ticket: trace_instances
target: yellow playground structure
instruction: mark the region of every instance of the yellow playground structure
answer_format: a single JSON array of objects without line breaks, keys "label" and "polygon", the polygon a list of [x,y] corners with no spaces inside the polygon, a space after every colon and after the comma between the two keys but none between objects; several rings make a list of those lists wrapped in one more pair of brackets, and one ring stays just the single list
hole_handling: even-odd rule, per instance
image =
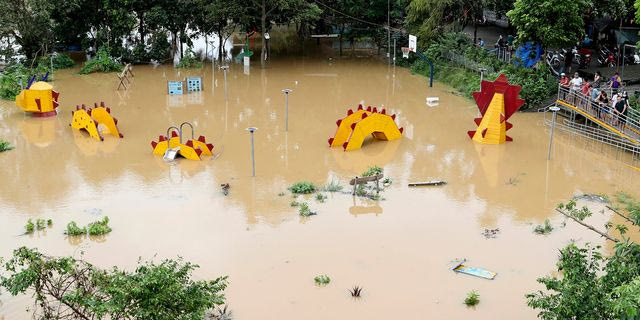
[{"label": "yellow playground structure", "polygon": [[16,105],[26,112],[30,113],[34,116],[39,117],[47,117],[56,115],[56,109],[59,105],[58,101],[59,93],[55,91],[51,85],[43,81],[39,81],[32,84],[26,89],[22,90],[16,98]]},{"label": "yellow playground structure", "polygon": [[374,139],[388,141],[402,138],[403,128],[398,128],[395,122],[396,115],[387,116],[385,108],[378,112],[377,108],[369,106],[365,111],[361,104],[356,111],[349,109],[345,118],[339,119],[336,123],[338,127],[334,137],[328,140],[330,147],[342,146],[345,151],[360,149],[367,136],[372,135]]},{"label": "yellow playground structure", "polygon": [[[194,138],[194,127],[188,122],[183,122],[179,128],[172,126],[167,129],[167,135],[165,136],[160,135],[158,141],[151,141],[152,150],[154,155],[163,155],[164,158],[168,160],[173,160],[177,154],[189,160],[202,160],[201,156],[203,155],[212,156],[214,145],[206,142],[206,138],[204,136],[200,136],[196,141]],[[188,125],[191,129],[191,139],[186,141],[183,145],[182,138],[182,127]]]},{"label": "yellow playground structure", "polygon": [[76,110],[72,112],[72,121],[70,125],[73,129],[80,130],[84,130],[89,133],[90,136],[98,140],[103,141],[102,132],[99,127],[101,125],[112,135],[123,139],[123,135],[119,131],[117,125],[118,120],[110,115],[111,111],[110,108],[105,107],[104,102],[101,102],[100,107],[96,102],[93,109],[87,109],[85,105],[80,106],[76,106]]}]

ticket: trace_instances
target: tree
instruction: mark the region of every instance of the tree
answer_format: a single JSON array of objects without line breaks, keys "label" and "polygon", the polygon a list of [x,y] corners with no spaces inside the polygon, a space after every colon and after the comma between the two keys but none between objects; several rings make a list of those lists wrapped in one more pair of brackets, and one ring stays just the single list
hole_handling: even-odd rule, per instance
[{"label": "tree", "polygon": [[444,32],[446,27],[457,25],[463,27],[471,23],[475,24],[482,16],[485,5],[484,0],[412,0],[407,8],[407,16],[406,21],[409,28],[412,32],[418,36],[420,43],[425,44],[434,39]]},{"label": "tree", "polygon": [[511,25],[516,28],[518,41],[522,43],[530,41],[540,44],[545,48],[558,48],[573,45],[583,38],[584,32],[584,25],[583,14],[586,8],[591,4],[590,0],[577,0],[573,1],[557,0],[517,0],[514,5],[514,8],[507,13]]},{"label": "tree", "polygon": [[32,59],[47,54],[54,42],[53,25],[53,21],[50,16],[54,7],[53,1],[45,0],[0,0],[0,37],[4,37],[13,38],[16,43],[20,45],[22,51],[28,59]]},{"label": "tree", "polygon": [[181,260],[165,260],[160,263],[146,262],[140,263],[133,273],[115,268],[108,270],[102,270],[84,261],[69,257],[56,258],[47,256],[34,249],[22,247],[15,250],[12,257],[4,264],[5,274],[0,275],[0,284],[12,295],[23,294],[31,291],[35,300],[33,313],[35,319],[143,319],[166,320],[203,320],[206,311],[224,303],[223,292],[227,284],[227,278],[223,277],[210,281],[197,281],[192,279],[192,272],[198,266]]},{"label": "tree", "polygon": [[214,33],[219,39],[218,53],[221,60],[224,56],[224,44],[227,40],[239,26],[241,22],[247,20],[247,9],[242,0],[199,0],[200,11],[196,13],[195,24],[201,34],[208,35]]},{"label": "tree", "polygon": [[195,14],[199,9],[197,0],[157,0],[157,4],[148,11],[147,18],[147,23],[150,28],[155,29],[163,28],[170,32],[172,36],[172,55],[175,55],[176,50],[179,50],[182,58],[183,54],[183,44],[191,45],[191,40],[188,32],[190,24],[194,21]]}]

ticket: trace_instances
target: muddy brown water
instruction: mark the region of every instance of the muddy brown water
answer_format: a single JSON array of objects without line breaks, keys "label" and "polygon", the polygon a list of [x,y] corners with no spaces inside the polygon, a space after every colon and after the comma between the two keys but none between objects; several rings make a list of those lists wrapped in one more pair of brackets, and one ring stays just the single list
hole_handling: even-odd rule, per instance
[{"label": "muddy brown water", "polygon": [[[536,312],[527,307],[524,294],[540,288],[534,279],[553,272],[558,250],[573,240],[603,244],[603,240],[572,222],[561,228],[562,220],[552,209],[577,194],[625,191],[638,196],[638,171],[625,164],[626,155],[558,131],[553,160],[547,163],[548,129],[543,126],[543,114],[518,112],[511,119],[515,127],[508,132],[515,141],[499,146],[476,145],[465,132],[474,129],[475,102],[451,93],[451,89],[438,83],[429,89],[424,78],[373,60],[300,60],[274,61],[267,70],[231,65],[225,90],[223,72],[208,65],[197,71],[178,71],[169,66],[137,66],[130,90],[116,92],[116,74],[77,75],[75,69],[58,72],[53,86],[61,93],[59,115],[45,120],[26,116],[11,102],[0,102],[0,136],[14,144],[17,149],[0,154],[0,256],[8,257],[17,246],[36,247],[51,255],[80,255],[98,266],[134,267],[137,260],[183,257],[202,266],[195,274],[200,280],[228,274],[230,285],[225,294],[236,319],[462,319],[535,319]],[[345,152],[327,147],[327,139],[335,132],[335,121],[360,103],[389,109],[405,129],[403,139],[391,142],[368,141],[361,150]],[[348,190],[348,180],[372,165],[383,166],[385,175],[394,181],[378,201],[356,198],[344,193],[329,193],[324,203],[302,196],[318,214],[308,219],[299,216],[286,187],[303,179],[320,185],[335,180]],[[191,121],[197,133],[215,145],[215,157],[198,162],[182,159],[169,165],[151,153],[150,141],[165,133],[168,126]],[[107,135],[102,143],[69,128],[73,106],[104,101],[118,119],[124,140]],[[83,225],[106,215],[110,217],[113,232],[105,237],[88,239],[67,238],[62,231],[71,219]],[[29,297],[10,297],[1,295],[0,319],[28,319]],[[202,75],[204,92],[167,96],[166,81],[181,79],[188,75]],[[492,281],[454,273],[447,268],[450,260],[468,258],[469,264],[499,273]],[[19,236],[27,219],[52,218],[54,227],[32,236]],[[249,126],[259,127],[255,135],[256,177],[251,177]],[[557,228],[548,236],[536,236],[531,229],[548,218]],[[442,179],[449,183],[441,187],[409,188],[407,182]],[[473,310],[461,303],[470,290],[479,292],[481,303]],[[289,132],[284,131],[284,88],[293,88],[289,101]],[[602,205],[590,204],[597,212],[591,222],[600,226],[612,218],[609,212],[599,213]],[[327,287],[315,287],[313,277],[327,273],[332,281]],[[362,299],[353,300],[347,292],[354,284],[364,287]],[[486,228],[501,228],[497,238],[486,239],[481,233]],[[438,107],[425,106],[426,96],[440,96]],[[229,196],[222,195],[220,183],[231,184]]]}]

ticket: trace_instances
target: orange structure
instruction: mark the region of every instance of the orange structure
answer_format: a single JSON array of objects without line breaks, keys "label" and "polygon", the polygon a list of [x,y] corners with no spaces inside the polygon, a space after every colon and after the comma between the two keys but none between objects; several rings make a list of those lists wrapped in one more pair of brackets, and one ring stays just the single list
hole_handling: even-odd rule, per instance
[{"label": "orange structure", "polygon": [[513,125],[507,121],[525,102],[518,97],[522,87],[509,84],[505,75],[501,74],[494,82],[484,81],[481,84],[481,92],[473,92],[473,96],[481,113],[482,117],[474,119],[478,127],[476,131],[468,131],[468,134],[474,141],[485,144],[500,144],[513,139],[505,134]]},{"label": "orange structure", "polygon": [[339,119],[336,123],[338,127],[334,136],[327,141],[331,147],[342,146],[345,151],[360,149],[367,136],[372,135],[375,139],[388,141],[398,139],[402,137],[403,128],[398,128],[395,122],[396,115],[387,116],[385,108],[378,112],[377,108],[369,106],[365,111],[361,104],[356,111],[349,109],[345,118]]},{"label": "orange structure", "polygon": [[118,120],[110,115],[111,111],[110,108],[106,108],[103,101],[99,107],[96,102],[93,109],[89,108],[87,109],[85,105],[80,106],[76,106],[76,110],[72,112],[72,121],[70,125],[73,129],[80,130],[84,130],[89,133],[89,135],[95,139],[102,141],[105,140],[99,127],[101,125],[112,135],[123,139],[123,135],[119,131],[117,124]]}]

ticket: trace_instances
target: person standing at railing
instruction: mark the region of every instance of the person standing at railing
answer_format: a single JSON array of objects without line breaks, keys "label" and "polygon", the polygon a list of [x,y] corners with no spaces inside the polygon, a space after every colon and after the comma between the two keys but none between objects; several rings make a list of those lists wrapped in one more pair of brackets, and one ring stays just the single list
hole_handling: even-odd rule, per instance
[{"label": "person standing at railing", "polygon": [[628,96],[625,91],[615,105],[615,108],[613,109],[614,115],[614,124],[619,126],[623,131],[627,121],[627,116],[629,104],[628,100]]},{"label": "person standing at railing", "polygon": [[559,94],[559,99],[563,100],[567,100],[567,93],[569,90],[569,83],[570,81],[566,74],[561,72],[559,82],[560,87]]},{"label": "person standing at railing", "polygon": [[602,119],[603,116],[607,113],[609,106],[609,98],[607,97],[607,93],[604,91],[600,91],[600,92],[596,99],[595,100],[597,104],[597,108],[596,111],[598,118]]},{"label": "person standing at railing", "polygon": [[621,85],[622,80],[618,72],[614,72],[616,73],[611,77],[609,87],[612,91],[613,92],[617,92]]},{"label": "person standing at railing", "polygon": [[577,72],[576,72],[571,80],[569,84],[570,85],[570,89],[571,95],[574,103],[575,105],[578,101],[578,93],[581,92],[582,87],[583,83],[583,79],[581,78]]}]

